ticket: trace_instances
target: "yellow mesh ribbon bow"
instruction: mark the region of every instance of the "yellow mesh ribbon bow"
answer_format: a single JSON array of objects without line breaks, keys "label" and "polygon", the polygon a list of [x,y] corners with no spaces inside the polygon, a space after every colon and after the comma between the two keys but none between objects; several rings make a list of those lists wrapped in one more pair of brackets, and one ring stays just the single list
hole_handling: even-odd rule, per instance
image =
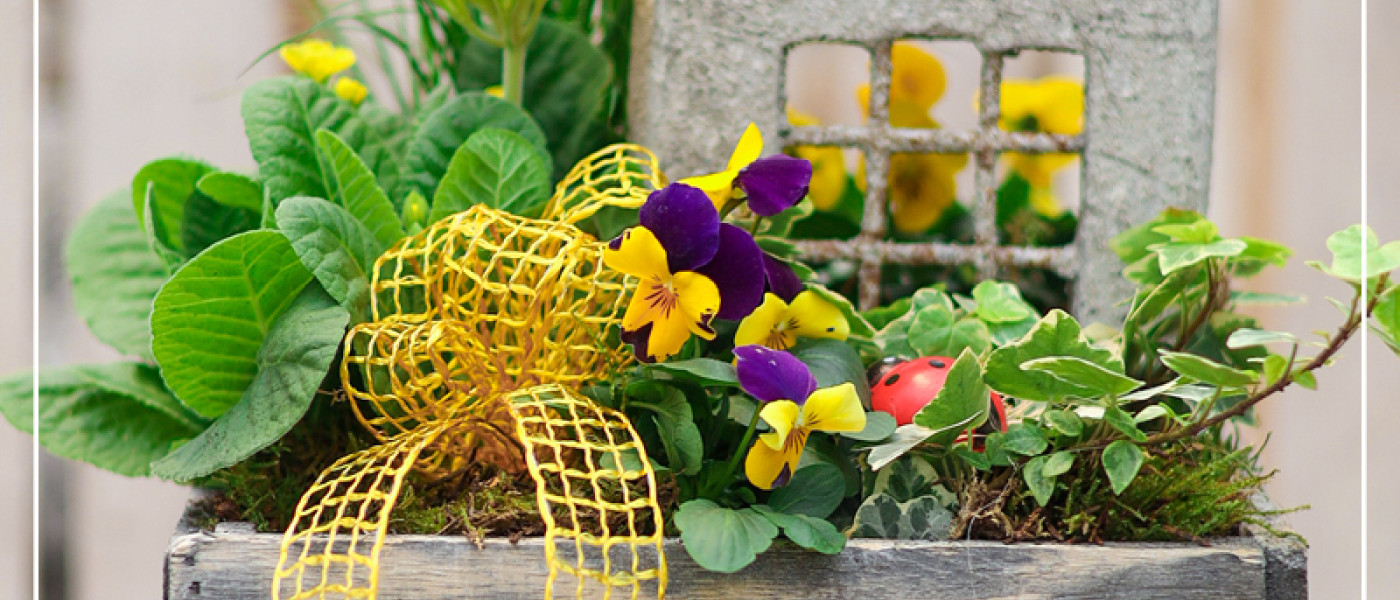
[{"label": "yellow mesh ribbon bow", "polygon": [[353,327],[347,334],[340,377],[356,415],[381,444],[337,460],[302,497],[282,543],[272,588],[273,600],[334,597],[377,598],[381,555],[391,513],[410,471],[430,480],[455,474],[475,462],[487,462],[508,470],[528,470],[535,482],[541,515],[546,525],[545,552],[550,574],[543,594],[549,599],[561,571],[576,578],[575,595],[581,597],[588,581],[601,583],[605,599],[620,587],[636,599],[648,581],[662,598],[667,575],[655,476],[637,433],[623,413],[596,404],[575,391],[585,382],[605,379],[632,360],[618,333],[627,297],[637,283],[602,265],[602,243],[574,225],[606,206],[637,208],[665,182],[654,155],[642,147],[617,144],[585,158],[560,182],[541,219],[529,219],[479,205],[443,220],[395,246],[377,260],[372,275],[373,321]]}]

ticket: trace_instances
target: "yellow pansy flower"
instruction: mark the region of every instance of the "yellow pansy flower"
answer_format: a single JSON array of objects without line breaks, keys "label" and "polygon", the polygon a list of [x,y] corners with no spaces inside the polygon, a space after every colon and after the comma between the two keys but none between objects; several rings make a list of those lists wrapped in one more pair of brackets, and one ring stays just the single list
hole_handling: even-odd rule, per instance
[{"label": "yellow pansy flower", "polygon": [[716,173],[680,179],[680,182],[701,189],[713,202],[718,211],[733,197],[735,179],[743,168],[759,158],[763,146],[761,133],[756,125],[750,121],[731,155],[725,170]]},{"label": "yellow pansy flower", "polygon": [[762,304],[740,322],[735,334],[735,346],[759,345],[778,350],[785,350],[795,345],[799,337],[812,338],[829,338],[844,340],[850,335],[849,323],[837,307],[814,292],[809,290],[799,293],[789,304],[773,293],[767,293]]},{"label": "yellow pansy flower", "polygon": [[341,77],[336,82],[334,86],[334,92],[340,97],[357,106],[366,98],[368,91],[365,85],[355,79],[348,77]]},{"label": "yellow pansy flower", "polygon": [[862,430],[866,424],[866,416],[854,385],[847,381],[839,385],[815,390],[805,399],[780,399],[767,402],[760,411],[760,417],[774,430],[759,436],[759,441],[752,446],[745,460],[745,473],[750,482],[761,489],[772,489],[785,483],[797,469],[806,443],[812,432],[854,432]]},{"label": "yellow pansy flower", "polygon": [[354,52],[349,48],[336,46],[327,41],[316,39],[309,39],[302,42],[287,44],[280,49],[280,57],[296,72],[306,75],[319,82],[325,82],[329,77],[354,65],[356,60]]},{"label": "yellow pansy flower", "polygon": [[703,275],[690,271],[670,272],[667,252],[655,235],[645,227],[637,226],[629,229],[605,249],[603,259],[608,267],[641,280],[623,317],[622,328],[627,331],[637,331],[650,324],[650,330],[645,342],[647,355],[658,360],[663,360],[678,353],[692,332],[708,340],[716,336],[711,323],[720,306],[720,293],[715,283]]},{"label": "yellow pansy flower", "polygon": [[[1083,87],[1078,81],[1060,76],[1048,76],[1034,81],[1024,80],[1007,80],[1002,83],[1000,127],[1008,131],[1035,132],[1069,135],[1076,135],[1082,132],[1084,107]],[[1030,154],[1008,153],[1005,156],[1010,168],[1027,180],[1031,187],[1030,203],[1034,211],[1053,219],[1063,213],[1064,209],[1053,193],[1053,181],[1055,172],[1077,161],[1077,155],[1069,153]]]},{"label": "yellow pansy flower", "polygon": [[[838,204],[845,190],[847,173],[845,169],[843,153],[839,147],[831,146],[797,146],[792,149],[795,156],[809,160],[813,166],[813,174],[809,189],[809,195],[816,210],[831,210]],[[813,116],[788,107],[786,114],[791,125],[802,127],[820,125],[819,121]]]}]

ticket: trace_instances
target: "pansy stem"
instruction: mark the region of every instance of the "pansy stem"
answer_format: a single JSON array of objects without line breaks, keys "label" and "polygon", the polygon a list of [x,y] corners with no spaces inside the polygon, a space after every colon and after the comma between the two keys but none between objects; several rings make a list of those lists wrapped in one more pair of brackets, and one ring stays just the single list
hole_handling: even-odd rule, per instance
[{"label": "pansy stem", "polygon": [[503,59],[502,86],[504,99],[520,107],[523,101],[523,84],[528,44],[523,44],[507,44],[503,49]]},{"label": "pansy stem", "polygon": [[717,483],[718,489],[706,489],[705,498],[714,499],[733,478],[734,473],[740,461],[745,455],[754,436],[760,416],[762,405],[756,406],[753,415],[745,433],[733,456],[726,464],[723,477],[710,480]]}]

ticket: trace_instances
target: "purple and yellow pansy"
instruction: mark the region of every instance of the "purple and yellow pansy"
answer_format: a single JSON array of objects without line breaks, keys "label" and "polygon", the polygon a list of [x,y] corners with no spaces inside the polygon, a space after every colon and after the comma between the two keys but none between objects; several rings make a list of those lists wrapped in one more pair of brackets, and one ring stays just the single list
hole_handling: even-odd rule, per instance
[{"label": "purple and yellow pansy", "polygon": [[681,182],[704,190],[718,211],[734,201],[746,201],[754,214],[766,217],[775,215],[796,204],[807,195],[813,172],[812,163],[805,159],[779,154],[760,158],[762,147],[761,133],[755,124],[750,122],[733,152],[724,171],[716,173],[682,179]]},{"label": "purple and yellow pansy", "polygon": [[816,293],[810,290],[800,292],[789,302],[772,293],[766,294],[763,303],[748,316],[741,321],[735,335],[735,346],[756,344],[779,350],[785,350],[795,345],[799,337],[810,338],[828,338],[844,340],[850,335],[849,323],[839,308]]},{"label": "purple and yellow pansy", "polygon": [[862,430],[866,424],[866,417],[854,385],[848,382],[820,389],[807,366],[788,352],[748,344],[735,349],[737,377],[743,390],[763,404],[758,415],[773,431],[759,435],[745,459],[745,472],[750,483],[762,489],[772,489],[786,484],[798,467],[806,442],[813,432],[854,432]]}]

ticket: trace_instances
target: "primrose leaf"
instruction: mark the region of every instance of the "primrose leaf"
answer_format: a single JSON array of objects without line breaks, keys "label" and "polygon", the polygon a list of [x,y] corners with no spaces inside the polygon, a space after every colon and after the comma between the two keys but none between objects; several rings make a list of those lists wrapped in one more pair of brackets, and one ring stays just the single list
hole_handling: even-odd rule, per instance
[{"label": "primrose leaf", "polygon": [[885,494],[876,494],[867,498],[857,511],[851,533],[852,537],[863,538],[936,540],[946,539],[951,529],[953,514],[935,495],[924,496],[902,503]]},{"label": "primrose leaf", "polygon": [[833,387],[847,382],[853,384],[863,406],[870,407],[871,391],[862,361],[854,349],[846,342],[840,340],[824,339],[801,339],[789,352],[811,370],[819,388]]},{"label": "primrose leaf", "polygon": [[175,271],[188,259],[188,255],[177,249],[170,233],[165,228],[164,221],[157,216],[156,212],[158,203],[154,201],[154,184],[149,184],[147,190],[148,199],[144,205],[143,221],[146,225],[145,230],[148,248],[166,264],[169,273]]},{"label": "primrose leaf", "polygon": [[990,391],[982,380],[982,369],[971,349],[964,349],[949,371],[943,387],[934,398],[914,415],[913,423],[936,431],[929,440],[945,447],[949,447],[962,432],[979,426],[986,421],[991,402]]},{"label": "primrose leaf", "polygon": [[1240,328],[1231,333],[1226,342],[1226,346],[1231,349],[1238,349],[1274,343],[1296,343],[1296,338],[1290,333],[1248,328]]},{"label": "primrose leaf", "polygon": [[260,224],[260,216],[258,212],[236,207],[231,207],[217,202],[197,190],[191,193],[187,201],[182,224],[179,229],[180,244],[185,256],[194,256],[221,240],[243,232],[258,228]]},{"label": "primrose leaf", "polygon": [[263,191],[261,183],[248,176],[232,172],[216,171],[205,174],[196,182],[196,189],[216,202],[229,207],[246,209],[256,213],[261,212],[263,201]]},{"label": "primrose leaf", "polygon": [[767,506],[759,504],[751,508],[779,527],[788,538],[801,547],[827,554],[837,554],[845,547],[846,537],[829,521],[800,514],[789,514],[778,512]]},{"label": "primrose leaf", "polygon": [[326,130],[318,130],[315,135],[320,157],[330,168],[328,183],[334,192],[333,196],[336,202],[358,221],[377,243],[376,254],[366,266],[370,266],[379,253],[389,248],[406,235],[401,221],[385,192],[376,181],[374,173],[369,169],[352,148],[333,132]]},{"label": "primrose leaf", "polygon": [[278,231],[258,230],[225,239],[186,263],[161,289],[155,298],[151,321],[153,352],[168,386],[185,405],[206,418],[216,418],[238,402],[257,373],[257,355],[275,321],[311,279],[312,273],[302,265],[289,241]]},{"label": "primrose leaf", "polygon": [[380,248],[370,232],[346,209],[319,198],[293,197],[283,201],[276,211],[279,227],[291,244],[302,264],[311,271],[327,292],[351,314],[355,323],[364,322],[369,318],[371,293],[368,275],[379,253]]},{"label": "primrose leaf", "polygon": [[1089,388],[1101,394],[1117,396],[1131,392],[1144,382],[1115,372],[1096,363],[1074,356],[1060,356],[1033,359],[1020,364],[1022,370],[1046,372],[1068,383]]},{"label": "primrose leaf", "polygon": [[1201,382],[1223,387],[1241,387],[1250,385],[1258,381],[1258,374],[1233,368],[1191,353],[1172,352],[1164,349],[1159,351],[1164,365],[1180,374]]},{"label": "primrose leaf", "polygon": [[1019,322],[1035,316],[1035,311],[1022,297],[1018,288],[1013,284],[988,280],[984,280],[976,285],[972,291],[972,295],[977,304],[975,315],[984,322],[997,323]]},{"label": "primrose leaf", "polygon": [[708,570],[732,574],[753,562],[759,553],[766,551],[778,533],[778,527],[753,508],[737,509],[724,508],[707,499],[693,499],[682,504],[674,514],[674,523],[681,533],[681,539],[687,552],[696,563]]},{"label": "primrose leaf", "polygon": [[677,380],[692,382],[704,386],[718,386],[734,388],[739,386],[734,366],[730,363],[710,358],[701,358],[655,363],[644,365],[647,370],[668,373]]},{"label": "primrose leaf", "polygon": [[1138,446],[1128,440],[1118,440],[1108,445],[1103,452],[1103,460],[1104,468],[1115,494],[1121,494],[1135,478],[1144,460],[1143,452]]},{"label": "primrose leaf", "polygon": [[[206,174],[215,170],[213,166],[197,159],[173,157],[153,161],[144,165],[133,179],[131,189],[131,198],[143,230],[163,232],[162,241],[185,257],[191,256],[180,243],[180,233],[187,201],[196,190],[196,182]],[[158,220],[153,230],[145,219],[148,201],[153,203],[149,210]]]},{"label": "primrose leaf", "polygon": [[1099,395],[1094,389],[1068,382],[1049,373],[1023,370],[1020,365],[1038,358],[1070,356],[1084,359],[1115,373],[1123,373],[1123,363],[1109,351],[1091,346],[1073,317],[1056,308],[1043,317],[1027,335],[1020,340],[992,351],[987,360],[985,380],[989,386],[1004,395],[1033,401],[1060,402],[1070,398],[1093,398]]},{"label": "primrose leaf", "polygon": [[[125,362],[96,365],[77,365],[40,371],[38,380],[40,444],[48,451],[66,458],[82,461],[125,476],[140,477],[149,475],[150,462],[168,454],[171,448],[198,434],[204,423],[185,409],[162,385],[159,372],[149,364]],[[29,372],[0,378],[0,412],[18,429],[30,434],[34,429],[33,416],[34,380]],[[122,207],[129,210],[130,206],[123,197]]]},{"label": "primrose leaf", "polygon": [[70,235],[65,250],[66,265],[71,278],[76,309],[96,337],[122,354],[153,361],[149,320],[155,295],[169,275],[166,263],[151,251],[130,203],[130,196],[123,191],[106,197],[83,216]]},{"label": "primrose leaf", "polygon": [[500,129],[486,128],[471,135],[464,144],[455,151],[433,197],[429,221],[436,221],[479,204],[529,218],[538,217],[550,197],[549,168],[544,156],[519,134]]},{"label": "primrose leaf", "polygon": [[205,431],[152,465],[152,473],[165,479],[187,481],[235,464],[277,441],[299,421],[309,407],[320,384],[326,377],[345,332],[350,315],[316,285],[305,288],[273,324],[256,356],[255,376],[236,404],[226,411]]},{"label": "primrose leaf", "polygon": [[1159,269],[1163,275],[1169,275],[1173,272],[1182,268],[1197,264],[1210,258],[1220,257],[1225,258],[1237,256],[1243,252],[1247,246],[1245,242],[1234,239],[1227,239],[1208,243],[1178,242],[1168,242],[1150,247],[1158,254]]},{"label": "primrose leaf", "polygon": [[[1328,238],[1326,243],[1333,256],[1331,267],[1321,269],[1333,276],[1348,281],[1357,281],[1372,278],[1400,267],[1400,242],[1392,242],[1382,246],[1373,230],[1360,224],[1356,224],[1333,234]],[[1363,247],[1366,254],[1366,264],[1362,265]]]},{"label": "primrose leaf", "polygon": [[405,169],[397,196],[406,197],[412,189],[426,198],[432,198],[446,172],[452,158],[460,147],[474,134],[486,128],[502,129],[519,134],[541,153],[548,153],[544,135],[531,116],[510,102],[483,93],[473,92],[457,96],[429,114],[412,136],[405,161]]},{"label": "primrose leaf", "polygon": [[787,484],[774,490],[768,499],[768,505],[778,511],[790,514],[804,514],[815,518],[824,519],[834,511],[844,497],[846,488],[844,476],[838,466],[824,462],[818,462],[799,468]]}]

